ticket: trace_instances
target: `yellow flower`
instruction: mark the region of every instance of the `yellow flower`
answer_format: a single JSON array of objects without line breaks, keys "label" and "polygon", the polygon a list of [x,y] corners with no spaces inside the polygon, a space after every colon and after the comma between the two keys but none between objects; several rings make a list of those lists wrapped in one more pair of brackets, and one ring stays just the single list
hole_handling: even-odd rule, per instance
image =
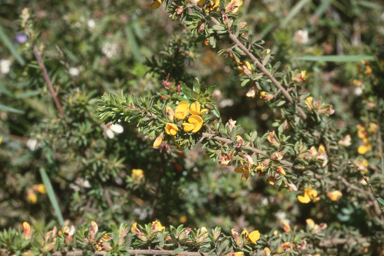
[{"label": "yellow flower", "polygon": [[190,107],[190,113],[193,115],[201,115],[207,112],[209,110],[207,109],[202,109],[200,112],[201,107],[199,102],[194,102],[196,103],[192,103]]},{"label": "yellow flower", "polygon": [[291,228],[288,222],[284,220],[282,222],[283,228],[286,233],[289,233],[291,230]]},{"label": "yellow flower", "polygon": [[267,167],[270,161],[269,160],[269,159],[266,160],[260,163],[259,164],[256,168],[256,170],[258,170],[264,172],[266,171],[266,167]]},{"label": "yellow flower", "polygon": [[254,231],[253,230],[250,234],[245,228],[242,233],[242,235],[244,234],[246,235],[246,239],[252,243],[254,244],[258,244],[256,243],[260,238],[260,234],[258,230]]},{"label": "yellow flower", "polygon": [[37,184],[39,185],[34,185],[33,188],[34,190],[42,194],[46,194],[47,192],[46,193],[46,189],[44,185],[45,184]]},{"label": "yellow flower", "polygon": [[305,195],[301,196],[300,195],[296,198],[302,203],[309,203],[309,202],[317,197],[317,192],[316,190],[312,190],[312,186],[308,186],[308,189],[304,189],[306,188],[304,187],[303,186],[304,194]]},{"label": "yellow flower", "polygon": [[363,161],[356,161],[353,163],[357,166],[359,171],[363,174],[367,173],[368,169],[367,168],[369,164],[367,160],[365,159],[361,160]]},{"label": "yellow flower", "polygon": [[189,132],[191,131],[194,133],[198,132],[201,128],[203,124],[203,120],[200,116],[196,115],[193,115],[189,117],[188,120],[189,123],[183,123],[184,129],[185,132]]},{"label": "yellow flower", "polygon": [[358,149],[358,153],[361,154],[366,154],[366,152],[372,149],[372,146],[369,141],[365,138],[363,138],[364,145],[360,145]]},{"label": "yellow flower", "polygon": [[357,79],[353,80],[353,84],[357,86],[358,87],[362,87],[363,83],[362,85],[362,79],[356,80]]},{"label": "yellow flower", "polygon": [[188,114],[189,110],[189,104],[187,102],[183,101],[182,101],[180,102],[179,102],[178,106],[175,110],[175,114],[174,116],[180,120],[184,120]]},{"label": "yellow flower", "polygon": [[181,223],[185,223],[187,221],[187,217],[185,216],[183,216],[179,218],[179,222]]},{"label": "yellow flower", "polygon": [[271,254],[271,253],[270,249],[266,247],[265,249],[264,247],[264,250],[265,256],[270,256]]},{"label": "yellow flower", "polygon": [[163,2],[163,0],[155,0],[151,5],[152,9],[156,9],[160,7],[160,6]]},{"label": "yellow flower", "polygon": [[135,222],[132,227],[131,229],[131,233],[137,233],[138,232],[137,223],[138,222]]},{"label": "yellow flower", "polygon": [[177,126],[176,125],[171,123],[167,123],[165,129],[165,130],[168,135],[175,136],[178,130],[179,130]]},{"label": "yellow flower", "polygon": [[343,139],[338,141],[338,144],[343,146],[347,147],[351,145],[351,137],[350,135],[346,135]]},{"label": "yellow flower", "polygon": [[140,179],[144,177],[143,170],[139,169],[132,169],[132,172],[131,177],[134,179]]},{"label": "yellow flower", "polygon": [[215,10],[219,4],[220,2],[220,0],[213,0],[214,3],[213,4],[209,3],[207,5],[206,12],[210,12]]},{"label": "yellow flower", "polygon": [[333,201],[336,201],[342,197],[342,193],[340,191],[336,190],[334,191],[330,192],[326,195]]},{"label": "yellow flower", "polygon": [[237,173],[242,173],[242,180],[245,181],[249,178],[250,170],[249,168],[245,167],[238,167],[233,170]]},{"label": "yellow flower", "polygon": [[239,148],[244,144],[244,139],[239,135],[236,136],[237,142],[236,147]]},{"label": "yellow flower", "polygon": [[309,96],[311,97],[307,97],[305,101],[306,105],[307,105],[309,110],[313,110],[312,101],[313,103],[313,97]]},{"label": "yellow flower", "polygon": [[301,71],[301,80],[302,78],[305,82],[306,78],[306,71],[304,70],[305,71]]},{"label": "yellow flower", "polygon": [[242,72],[239,76],[243,76],[252,74],[252,69],[251,64],[247,61],[243,62],[245,63],[241,63],[241,65],[236,68]]},{"label": "yellow flower", "polygon": [[[200,7],[204,5],[205,3],[205,1],[203,0],[196,0],[197,3]],[[187,0],[185,1],[189,3],[191,3]]]},{"label": "yellow flower", "polygon": [[35,193],[34,193],[32,189],[29,189],[27,193],[27,197],[28,201],[29,201],[34,204],[37,202],[37,197]]},{"label": "yellow flower", "polygon": [[275,183],[275,178],[271,176],[271,178],[270,176],[267,180],[269,184],[273,186]]},{"label": "yellow flower", "polygon": [[254,98],[256,94],[256,91],[254,87],[252,87],[246,94],[247,97],[251,97]]},{"label": "yellow flower", "polygon": [[372,133],[376,133],[377,128],[378,130],[378,125],[374,123],[370,122],[369,124],[370,130],[371,128]]},{"label": "yellow flower", "polygon": [[31,228],[29,223],[27,222],[23,222],[23,226],[24,238],[26,240],[31,239]]},{"label": "yellow flower", "polygon": [[260,92],[260,98],[263,98],[268,101],[274,98],[275,97],[271,94],[265,92],[265,91],[261,91],[263,92]]},{"label": "yellow flower", "polygon": [[232,256],[244,256],[244,253],[242,252],[236,252],[232,254],[230,255]]},{"label": "yellow flower", "polygon": [[161,223],[157,221],[153,221],[155,222],[152,222],[152,230],[158,232],[162,231],[163,232],[165,231],[165,227],[161,225]]},{"label": "yellow flower", "polygon": [[153,144],[154,149],[155,148],[160,146],[163,140],[163,136],[161,133],[155,140]]},{"label": "yellow flower", "polygon": [[313,220],[311,219],[306,219],[306,222],[309,228],[309,229],[313,229],[315,226],[315,224]]},{"label": "yellow flower", "polygon": [[282,175],[286,175],[286,173],[284,169],[280,166],[278,166],[277,169],[277,171],[281,173]]},{"label": "yellow flower", "polygon": [[231,0],[227,5],[225,8],[225,12],[228,13],[236,13],[241,5],[243,5],[243,0]]}]

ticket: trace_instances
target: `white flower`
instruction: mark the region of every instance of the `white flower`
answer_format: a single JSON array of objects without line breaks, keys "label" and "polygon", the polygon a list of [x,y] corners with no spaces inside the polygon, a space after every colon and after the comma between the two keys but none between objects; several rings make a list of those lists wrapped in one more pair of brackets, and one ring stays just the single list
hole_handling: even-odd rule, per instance
[{"label": "white flower", "polygon": [[70,69],[69,67],[69,74],[73,76],[78,76],[80,73],[79,69],[75,67],[71,67]]},{"label": "white flower", "polygon": [[0,62],[0,73],[7,74],[9,73],[11,64],[11,61],[6,59],[1,59]]},{"label": "white flower", "polygon": [[91,19],[90,18],[87,22],[87,25],[89,29],[93,29],[95,26],[96,25],[95,20]]},{"label": "white flower", "polygon": [[224,108],[228,106],[232,106],[234,103],[235,102],[231,99],[225,99],[221,101],[220,100],[219,106],[222,108]]},{"label": "white flower", "polygon": [[306,30],[299,30],[295,32],[293,40],[301,44],[308,44],[309,42],[308,31]]},{"label": "white flower", "polygon": [[360,96],[361,95],[363,91],[361,87],[356,87],[354,92],[356,96]]},{"label": "white flower", "polygon": [[284,212],[276,212],[275,215],[280,221],[284,220],[288,222],[289,224],[289,220],[285,220],[286,216],[286,213]]},{"label": "white flower", "polygon": [[124,129],[120,124],[115,124],[109,125],[109,124],[104,126],[104,131],[108,138],[113,139],[116,133],[118,134],[123,133]]},{"label": "white flower", "polygon": [[35,139],[28,139],[27,144],[26,142],[26,146],[29,150],[34,151],[39,147],[40,147],[40,146],[37,140]]},{"label": "white flower", "polygon": [[115,43],[107,43],[103,46],[102,51],[102,52],[107,58],[111,58],[117,54],[118,48],[117,44]]}]

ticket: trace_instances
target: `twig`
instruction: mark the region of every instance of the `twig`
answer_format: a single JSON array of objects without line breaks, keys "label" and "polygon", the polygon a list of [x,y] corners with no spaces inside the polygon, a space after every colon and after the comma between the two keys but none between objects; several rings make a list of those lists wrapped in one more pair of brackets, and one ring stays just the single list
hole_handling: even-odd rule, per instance
[{"label": "twig", "polygon": [[64,112],[62,107],[57,97],[57,95],[53,87],[52,83],[50,79],[46,68],[41,56],[42,54],[38,49],[36,45],[33,45],[33,50],[38,62],[39,66],[43,73],[44,78],[48,86],[52,97],[58,110],[62,116],[63,118],[64,116]]},{"label": "twig", "polygon": [[333,238],[333,239],[325,241],[320,242],[319,246],[328,246],[342,244],[347,244],[352,242],[356,242],[360,244],[369,241],[367,238],[361,238],[357,239],[351,238],[347,239],[343,238]]},{"label": "twig", "polygon": [[[229,37],[254,63],[273,83],[277,88],[281,90],[281,91],[290,103],[297,106],[297,111],[298,109],[299,114],[304,120],[308,118],[307,117],[303,110],[298,106],[296,104],[293,100],[292,98],[286,90],[263,65],[245,46],[242,42],[239,41],[237,37],[228,30]],[[190,0],[192,1],[189,1],[194,7],[200,11],[202,11],[202,10],[197,4],[195,0]],[[221,23],[215,18],[211,16],[211,21],[216,25],[221,25]]]}]

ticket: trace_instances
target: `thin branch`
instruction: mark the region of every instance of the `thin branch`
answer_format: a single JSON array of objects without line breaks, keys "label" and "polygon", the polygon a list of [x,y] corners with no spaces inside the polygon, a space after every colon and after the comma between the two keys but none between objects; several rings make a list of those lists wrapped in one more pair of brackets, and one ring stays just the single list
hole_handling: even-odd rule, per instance
[{"label": "thin branch", "polygon": [[[232,140],[225,138],[213,135],[214,134],[204,133],[202,134],[202,138],[212,139],[223,142],[227,144],[235,144]],[[261,150],[257,149],[253,147],[247,146],[242,146],[241,149],[248,150],[253,152],[264,156],[269,157],[269,155],[265,152]],[[280,162],[290,167],[293,167],[293,163],[284,160],[280,160]]]},{"label": "thin branch", "polygon": [[358,187],[350,183],[345,179],[341,176],[336,177],[344,184],[347,188],[352,189],[361,193],[368,195],[372,201],[374,206],[374,208],[376,215],[381,216],[382,211],[378,203],[376,198],[375,198],[373,194]]},{"label": "thin branch", "polygon": [[358,243],[359,244],[364,243],[370,241],[366,238],[357,238],[359,239],[351,238],[347,239],[343,238],[333,238],[333,239],[325,241],[320,242],[319,246],[329,246],[341,244],[348,244],[354,242]]},{"label": "thin branch", "polygon": [[44,78],[48,86],[52,97],[58,110],[63,117],[64,117],[64,112],[62,107],[57,97],[57,95],[54,89],[51,81],[44,63],[41,56],[42,56],[42,54],[38,49],[36,45],[33,45],[33,50],[38,62],[39,66],[43,73]]},{"label": "thin branch", "polygon": [[[237,37],[228,30],[229,37],[254,63],[273,83],[280,90],[290,103],[296,106],[300,116],[305,120],[307,117],[303,110],[295,103],[289,93],[285,89],[274,77],[264,66],[245,46],[242,42],[239,41]],[[202,10],[197,4],[195,0],[188,1],[191,2],[194,7],[200,11],[202,11]],[[221,23],[215,18],[211,16],[211,21],[216,25],[221,25]]]}]

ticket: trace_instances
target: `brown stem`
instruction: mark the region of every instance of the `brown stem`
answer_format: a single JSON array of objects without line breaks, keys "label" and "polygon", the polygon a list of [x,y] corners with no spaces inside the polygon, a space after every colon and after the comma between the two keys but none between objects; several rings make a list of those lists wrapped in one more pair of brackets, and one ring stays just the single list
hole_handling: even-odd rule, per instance
[{"label": "brown stem", "polygon": [[[296,104],[293,100],[292,98],[287,91],[274,77],[264,66],[245,46],[242,42],[239,41],[237,37],[228,30],[229,37],[254,63],[275,85],[283,94],[291,104],[296,105],[300,116],[305,120],[307,117],[303,110],[298,106]],[[195,0],[192,0],[188,2],[192,3],[194,7],[200,11],[202,10],[197,4]],[[216,25],[221,25],[221,23],[215,18],[211,16],[211,18],[212,22]]]},{"label": "brown stem", "polygon": [[373,203],[374,207],[374,208],[376,215],[381,216],[381,210],[379,205],[376,199],[372,193],[368,191],[362,189],[350,183],[344,178],[341,176],[336,177],[344,184],[347,188],[352,189],[361,193],[368,195]]},{"label": "brown stem", "polygon": [[62,107],[57,97],[57,96],[56,92],[55,92],[51,81],[44,63],[41,56],[42,56],[42,54],[38,49],[36,45],[33,45],[33,50],[38,62],[39,66],[43,73],[44,78],[49,88],[50,92],[51,95],[60,114],[64,117],[64,112]]}]

